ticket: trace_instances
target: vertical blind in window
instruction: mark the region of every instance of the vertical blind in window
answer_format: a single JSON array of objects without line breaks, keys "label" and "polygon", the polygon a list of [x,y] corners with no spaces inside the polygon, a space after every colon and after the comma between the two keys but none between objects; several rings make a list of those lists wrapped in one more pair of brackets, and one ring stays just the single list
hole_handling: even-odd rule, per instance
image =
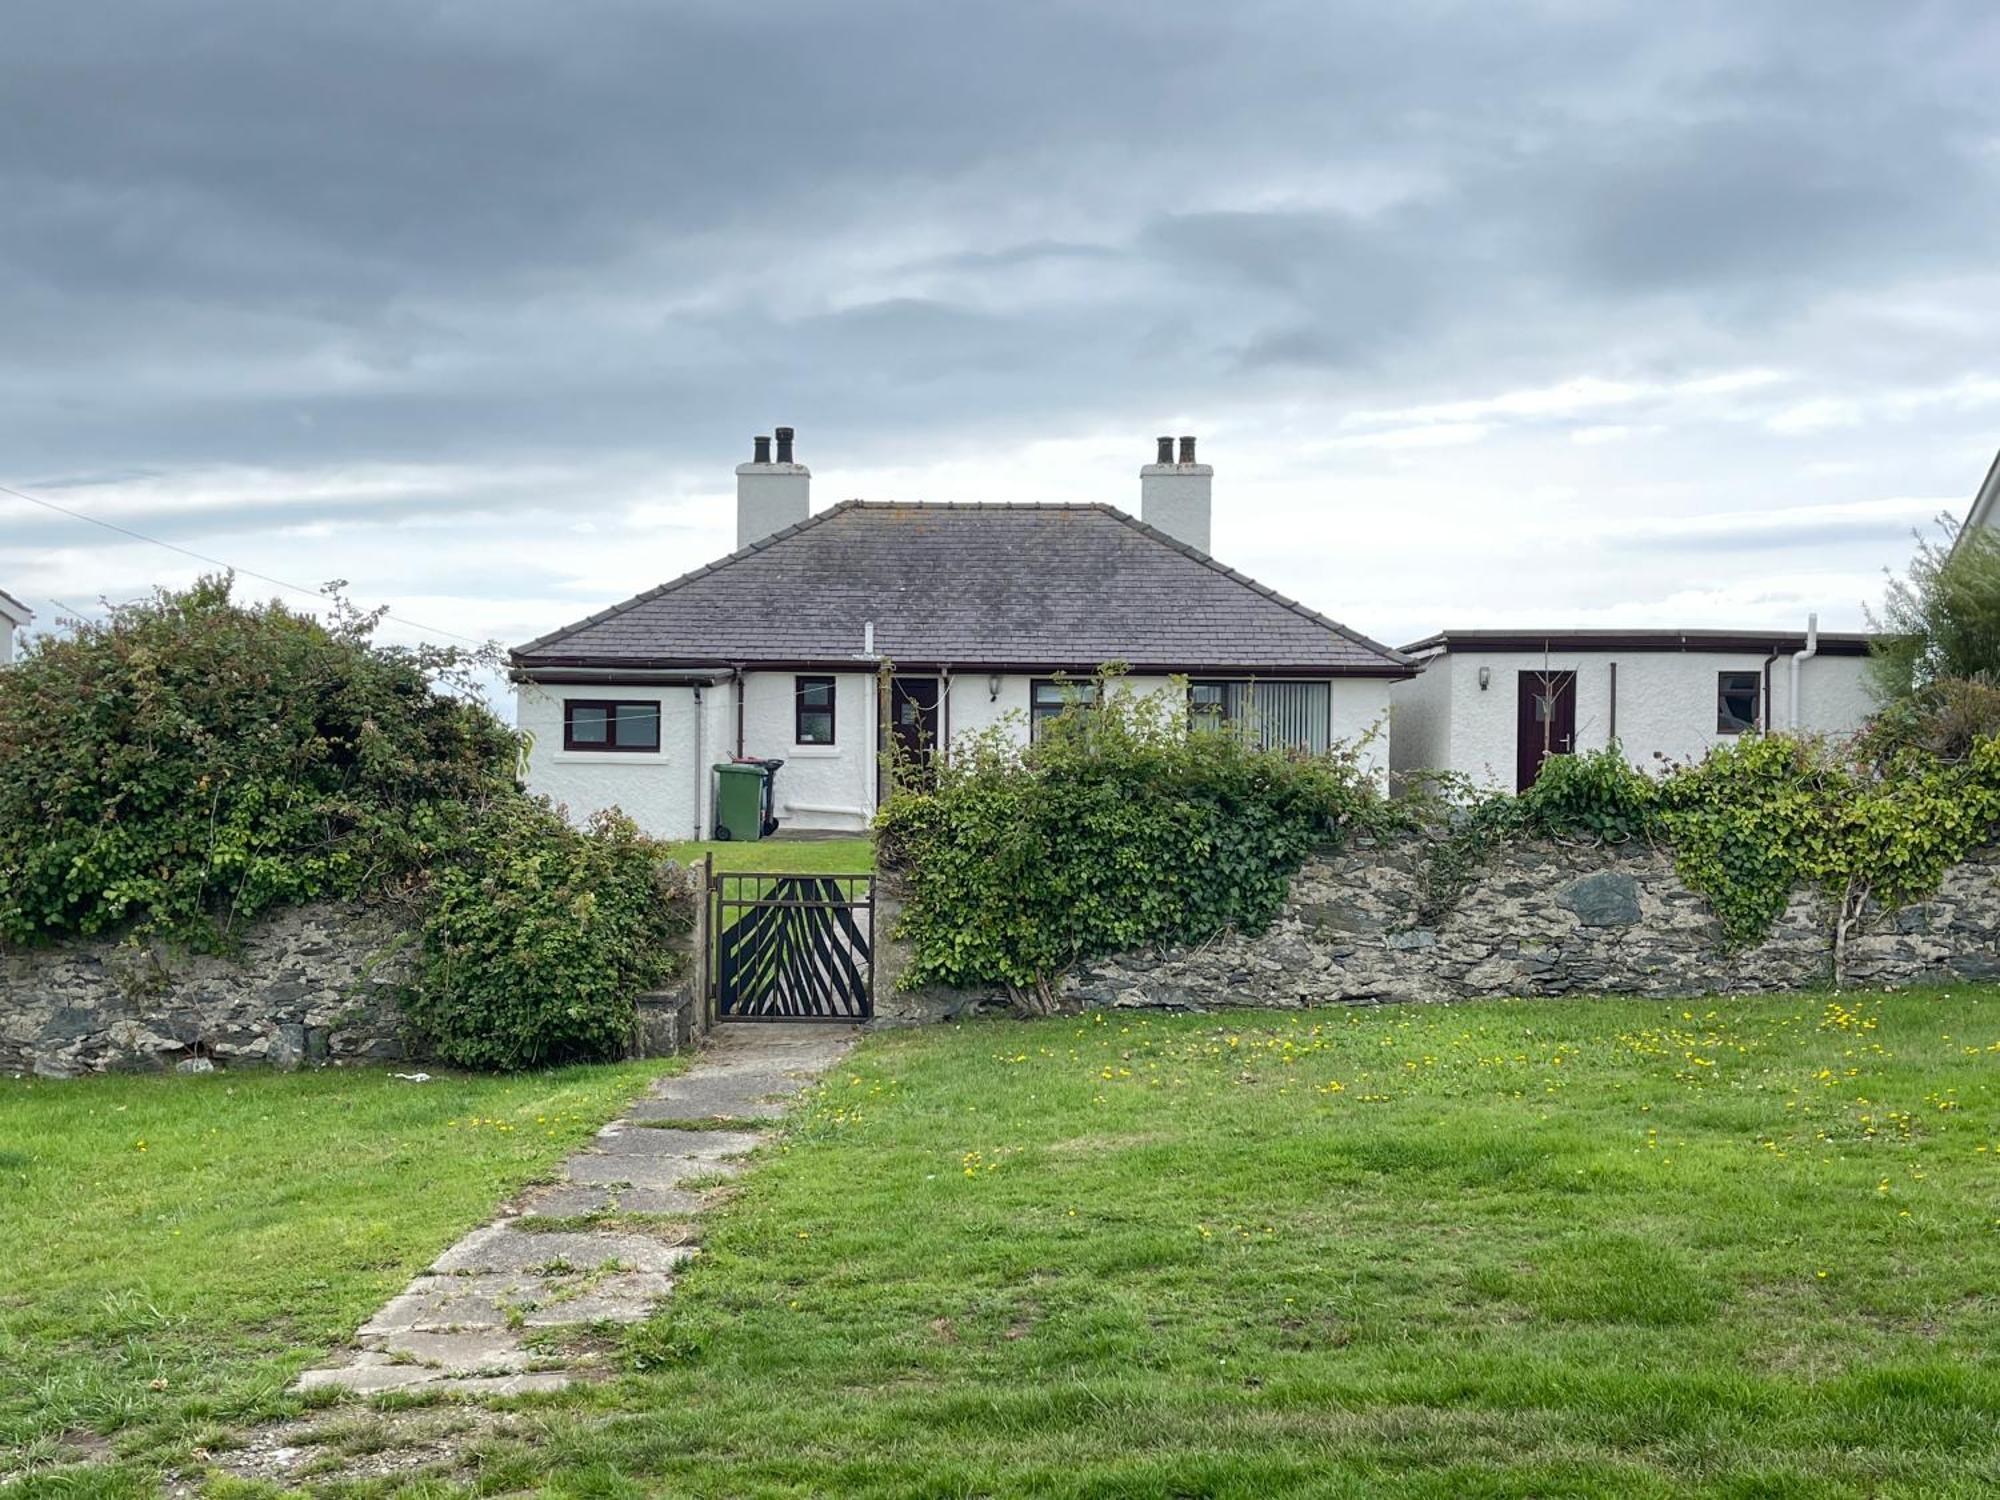
[{"label": "vertical blind in window", "polygon": [[1218,729],[1228,725],[1262,748],[1281,748],[1320,754],[1327,750],[1331,687],[1325,681],[1204,681],[1190,684],[1191,714],[1197,728]]}]

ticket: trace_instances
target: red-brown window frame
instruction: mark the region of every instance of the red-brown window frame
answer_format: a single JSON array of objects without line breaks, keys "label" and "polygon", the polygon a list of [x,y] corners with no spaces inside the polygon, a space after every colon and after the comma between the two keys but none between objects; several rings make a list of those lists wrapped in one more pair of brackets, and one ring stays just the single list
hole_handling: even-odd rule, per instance
[{"label": "red-brown window frame", "polygon": [[[663,705],[655,700],[565,699],[563,703],[563,743],[565,751],[588,753],[660,753],[663,734]],[[656,728],[654,744],[646,745],[621,745],[616,742],[621,708],[651,708]],[[606,711],[607,740],[602,743],[576,741],[573,736],[573,715],[576,708],[600,708]]]}]

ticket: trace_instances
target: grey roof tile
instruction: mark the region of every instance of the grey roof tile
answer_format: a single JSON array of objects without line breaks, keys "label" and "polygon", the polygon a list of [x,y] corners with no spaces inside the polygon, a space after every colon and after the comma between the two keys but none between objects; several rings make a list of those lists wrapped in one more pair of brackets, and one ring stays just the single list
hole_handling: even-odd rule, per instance
[{"label": "grey roof tile", "polygon": [[1345,628],[1114,508],[1102,505],[959,505],[856,501],[840,505],[608,610],[515,648],[516,668],[844,663],[858,658],[871,621],[877,653],[902,666],[1088,668],[1119,660],[1138,670],[1245,670],[1406,675],[1413,667],[1401,653]]}]

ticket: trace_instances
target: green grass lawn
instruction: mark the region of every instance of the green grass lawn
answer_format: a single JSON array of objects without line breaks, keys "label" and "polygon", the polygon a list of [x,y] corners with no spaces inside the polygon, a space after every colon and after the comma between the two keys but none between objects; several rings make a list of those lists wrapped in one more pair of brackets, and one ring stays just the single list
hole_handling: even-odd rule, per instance
[{"label": "green grass lawn", "polygon": [[873,840],[865,837],[803,840],[769,839],[752,842],[719,841],[683,842],[670,845],[672,857],[684,864],[699,863],[705,854],[713,854],[717,871],[805,874],[870,873],[874,868]]},{"label": "green grass lawn", "polygon": [[[619,1379],[526,1403],[525,1436],[481,1439],[474,1481],[371,1482],[345,1494],[427,1500],[478,1494],[628,1500],[643,1496],[1987,1496],[2000,1474],[2000,990],[1657,1003],[1572,1000],[1170,1018],[1118,1015],[877,1033],[815,1094],[717,1213],[665,1313],[627,1336]],[[0,1178],[4,1264],[29,1267],[27,1286],[7,1285],[0,1407],[13,1438],[129,1416],[146,1443],[265,1408],[306,1347],[342,1336],[379,1297],[543,1157],[528,1118],[570,1107],[592,1119],[635,1073],[398,1090],[372,1074],[22,1085],[0,1094],[0,1140],[38,1142]],[[513,1118],[514,1133],[447,1123],[472,1116]]]},{"label": "green grass lawn", "polygon": [[[0,1472],[52,1455],[63,1433],[104,1433],[140,1469],[148,1458],[181,1455],[228,1424],[300,1408],[281,1391],[297,1371],[348,1337],[383,1300],[518,1187],[547,1171],[671,1063],[655,1061],[491,1079],[441,1073],[419,1085],[374,1069],[92,1078],[66,1082],[0,1079]],[[101,1494],[104,1474],[67,1493]]]},{"label": "green grass lawn", "polygon": [[2000,991],[1659,1003],[1568,1001],[1195,1017],[996,1022],[872,1036],[716,1220],[667,1312],[631,1339],[632,1375],[537,1407],[535,1438],[486,1450],[480,1493],[580,1496],[1968,1496],[1993,1494],[2000,1472]]}]

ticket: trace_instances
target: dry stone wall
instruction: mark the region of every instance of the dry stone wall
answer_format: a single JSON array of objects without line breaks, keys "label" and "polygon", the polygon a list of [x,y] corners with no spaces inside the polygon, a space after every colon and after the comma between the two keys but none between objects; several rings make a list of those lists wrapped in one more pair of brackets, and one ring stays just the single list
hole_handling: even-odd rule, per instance
[{"label": "dry stone wall", "polygon": [[[237,951],[227,956],[191,954],[168,945],[111,939],[73,940],[29,950],[0,950],[0,1075],[28,1073],[60,1078],[100,1071],[206,1070],[248,1064],[288,1068],[344,1063],[421,1060],[421,1048],[406,1026],[399,999],[413,978],[419,938],[403,915],[391,908],[329,903],[276,910],[247,925]],[[631,1056],[664,1056],[692,1047],[708,1027],[696,965],[691,958],[668,988],[635,997]],[[700,927],[689,939],[691,954],[704,939]]]},{"label": "dry stone wall", "polygon": [[[1730,950],[1704,898],[1681,882],[1669,853],[1652,849],[1525,844],[1495,854],[1443,919],[1427,924],[1420,915],[1420,846],[1363,840],[1301,869],[1278,920],[1260,934],[1225,933],[1199,946],[1171,947],[1086,962],[1060,980],[1057,997],[1068,1005],[1207,1009],[1226,1006],[1295,1008],[1331,1004],[1604,993],[1676,996],[1801,988],[1833,979],[1835,912],[1823,898],[1800,891],[1767,937],[1751,947]],[[1935,898],[1892,912],[1867,910],[1844,946],[1842,983],[1873,986],[2000,978],[2000,850],[1987,850],[1951,871]],[[878,1007],[886,1019],[910,1021],[960,1014],[1005,1002],[996,993],[931,990],[900,994],[878,976]]]},{"label": "dry stone wall", "polygon": [[415,937],[387,910],[328,904],[281,910],[256,920],[243,935],[239,952],[228,956],[191,954],[164,944],[110,940],[69,940],[42,949],[0,951],[0,1070],[62,1077],[103,1070],[200,1069],[245,1061],[287,1067],[336,1061],[393,1060],[406,1054],[398,992],[409,980]]}]

